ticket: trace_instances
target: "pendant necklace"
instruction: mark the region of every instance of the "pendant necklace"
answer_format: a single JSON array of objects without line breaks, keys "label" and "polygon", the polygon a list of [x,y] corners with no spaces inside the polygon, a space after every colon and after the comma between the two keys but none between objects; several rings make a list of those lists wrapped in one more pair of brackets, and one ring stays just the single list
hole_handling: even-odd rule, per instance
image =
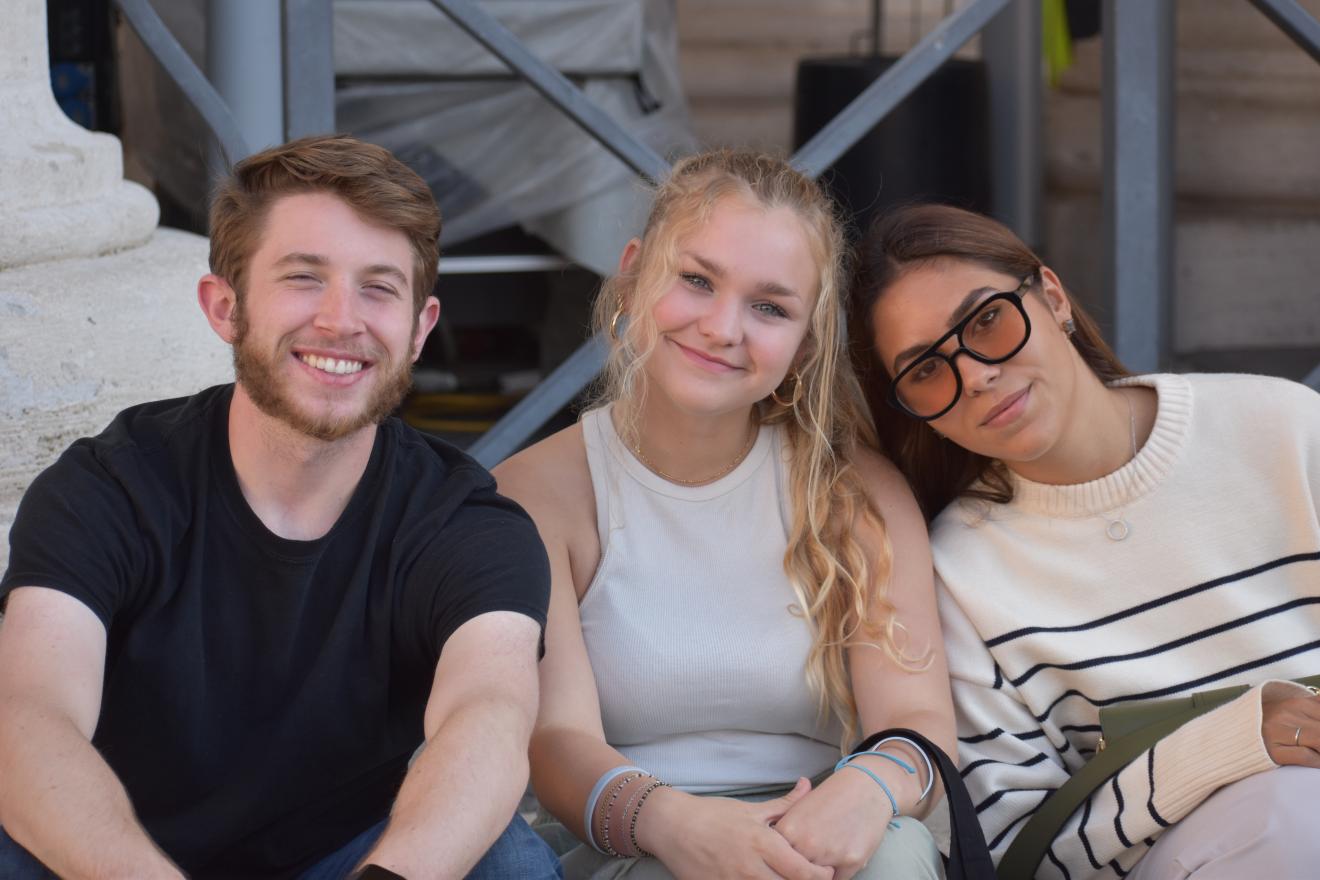
[{"label": "pendant necklace", "polygon": [[[1127,538],[1130,532],[1130,527],[1124,516],[1124,508],[1118,508],[1115,517],[1111,519],[1103,513],[1097,515],[1106,522],[1105,533],[1111,541],[1119,542]],[[1132,458],[1135,459],[1138,451],[1136,442],[1135,419],[1134,410],[1130,396],[1124,394],[1129,414],[1129,428]]]}]

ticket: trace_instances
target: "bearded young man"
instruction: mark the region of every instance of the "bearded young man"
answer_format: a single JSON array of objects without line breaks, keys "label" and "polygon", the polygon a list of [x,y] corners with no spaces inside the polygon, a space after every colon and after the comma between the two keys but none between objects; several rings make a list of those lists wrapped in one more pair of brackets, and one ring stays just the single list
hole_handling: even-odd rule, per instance
[{"label": "bearded young man", "polygon": [[212,202],[211,269],[199,282],[198,300],[213,329],[233,347],[237,383],[126,410],[98,437],[77,441],[29,487],[12,528],[10,566],[0,585],[6,607],[0,637],[0,877],[130,878],[560,877],[553,854],[514,812],[527,780],[526,749],[537,701],[537,656],[548,600],[548,565],[534,526],[517,506],[497,495],[490,474],[460,452],[387,417],[409,388],[411,368],[440,313],[434,287],[441,219],[426,184],[385,150],[345,137],[305,138],[240,162]]}]

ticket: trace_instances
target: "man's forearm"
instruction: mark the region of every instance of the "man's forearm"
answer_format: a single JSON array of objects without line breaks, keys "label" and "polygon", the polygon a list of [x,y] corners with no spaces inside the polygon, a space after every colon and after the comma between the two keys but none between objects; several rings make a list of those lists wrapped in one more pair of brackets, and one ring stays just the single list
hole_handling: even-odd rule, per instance
[{"label": "man's forearm", "polygon": [[460,880],[475,865],[510,822],[528,781],[527,745],[532,719],[526,707],[511,698],[493,697],[471,701],[452,712],[428,742],[405,778],[386,830],[366,861],[393,871],[410,880]]},{"label": "man's forearm", "polygon": [[71,720],[29,700],[9,699],[0,708],[0,820],[5,832],[55,873],[69,880],[111,880],[115,878],[182,878],[182,874],[162,854],[136,820],[122,783]]}]

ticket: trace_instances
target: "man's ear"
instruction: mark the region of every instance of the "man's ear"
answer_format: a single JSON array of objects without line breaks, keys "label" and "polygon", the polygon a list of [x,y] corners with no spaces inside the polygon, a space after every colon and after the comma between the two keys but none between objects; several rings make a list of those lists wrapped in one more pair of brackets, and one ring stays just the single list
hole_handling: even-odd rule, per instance
[{"label": "man's ear", "polygon": [[418,316],[412,342],[412,362],[416,362],[420,356],[424,343],[436,324],[441,312],[441,304],[437,297],[429,296]]},{"label": "man's ear", "polygon": [[1071,318],[1071,303],[1058,276],[1048,267],[1042,265],[1040,269],[1042,298],[1050,310],[1056,322],[1060,324]]},{"label": "man's ear", "polygon": [[633,237],[625,246],[621,254],[619,262],[619,274],[627,273],[632,267],[640,252],[641,244],[640,239]]},{"label": "man's ear", "polygon": [[237,303],[236,293],[225,279],[213,274],[208,274],[199,279],[197,296],[198,302],[209,323],[218,336],[228,344],[232,344],[237,337],[234,320]]}]

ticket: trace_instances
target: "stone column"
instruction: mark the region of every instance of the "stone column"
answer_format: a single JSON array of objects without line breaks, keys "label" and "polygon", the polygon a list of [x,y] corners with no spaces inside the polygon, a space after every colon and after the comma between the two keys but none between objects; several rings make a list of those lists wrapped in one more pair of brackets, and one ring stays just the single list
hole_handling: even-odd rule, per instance
[{"label": "stone column", "polygon": [[50,85],[47,52],[45,3],[40,0],[0,0],[0,14],[6,25],[0,29],[0,270],[46,260],[97,255],[144,244],[156,226],[158,211],[154,199],[143,187],[123,180],[120,145],[114,136],[87,131],[68,119],[55,102]]},{"label": "stone column", "polygon": [[[207,269],[208,240],[197,235],[156,228],[158,205],[146,188],[123,180],[121,146],[115,137],[86,131],[64,116],[52,96],[47,50],[45,0],[0,0],[0,173],[0,534],[7,535],[18,501],[32,478],[77,437],[98,433],[118,411],[137,402],[186,394],[231,377],[228,348],[214,336],[195,303],[195,282]],[[0,542],[0,571],[8,564],[8,541]]]}]

